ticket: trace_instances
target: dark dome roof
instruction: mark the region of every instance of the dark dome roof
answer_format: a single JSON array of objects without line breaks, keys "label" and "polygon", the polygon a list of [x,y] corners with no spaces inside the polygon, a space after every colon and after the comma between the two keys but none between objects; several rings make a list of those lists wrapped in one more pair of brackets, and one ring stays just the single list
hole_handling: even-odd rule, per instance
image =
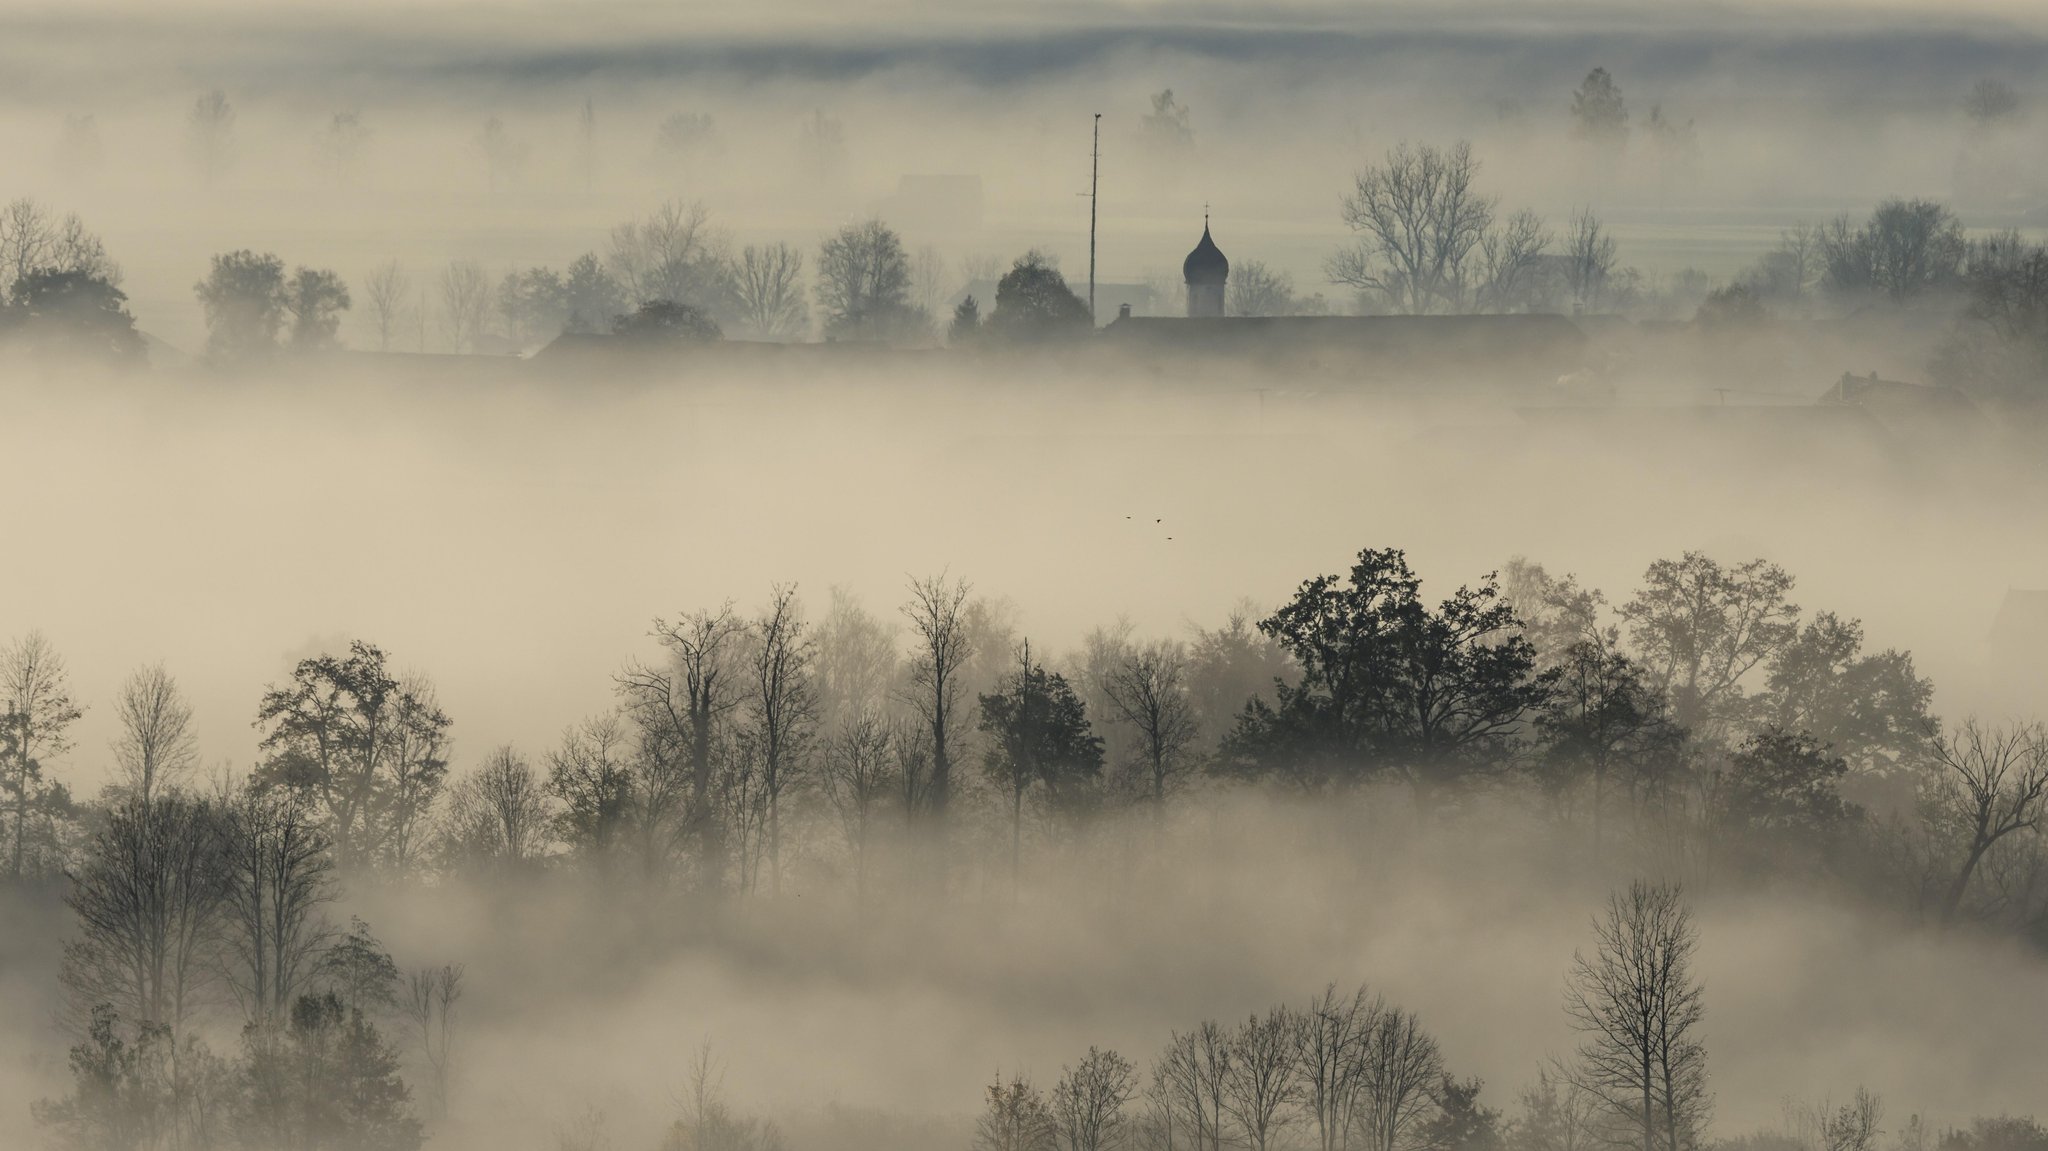
[{"label": "dark dome roof", "polygon": [[1204,232],[1199,242],[1186,258],[1183,265],[1184,279],[1189,284],[1221,284],[1226,281],[1229,271],[1229,261],[1215,244],[1205,220]]}]

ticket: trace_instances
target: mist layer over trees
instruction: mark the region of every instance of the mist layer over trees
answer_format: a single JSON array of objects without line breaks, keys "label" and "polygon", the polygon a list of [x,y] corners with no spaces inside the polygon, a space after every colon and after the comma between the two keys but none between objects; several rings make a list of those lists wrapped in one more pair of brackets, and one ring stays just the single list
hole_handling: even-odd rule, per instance
[{"label": "mist layer over trees", "polygon": [[[626,1151],[2044,1151],[2048,949],[2048,538],[2039,450],[2048,398],[2047,27],[1991,0],[1933,15],[1846,2],[1796,11],[1499,13],[1303,4],[1227,9],[660,11],[611,5],[413,13],[150,9],[101,2],[0,19],[0,454],[13,478],[0,581],[0,1145],[104,1151]],[[1200,236],[1221,291],[1182,264]]]}]

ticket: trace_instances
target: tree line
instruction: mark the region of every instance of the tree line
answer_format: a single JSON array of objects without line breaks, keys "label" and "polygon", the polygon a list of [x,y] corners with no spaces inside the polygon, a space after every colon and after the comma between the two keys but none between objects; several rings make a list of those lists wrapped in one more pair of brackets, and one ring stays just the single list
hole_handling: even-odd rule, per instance
[{"label": "tree line", "polygon": [[1537,1068],[1513,1119],[1482,1100],[1482,1080],[1454,1075],[1438,1040],[1415,1015],[1362,985],[1347,995],[1333,984],[1300,1006],[1280,1005],[1233,1024],[1207,1020],[1172,1035],[1146,1074],[1115,1051],[1092,1048],[1044,1091],[1020,1073],[991,1083],[975,1132],[974,1151],[1219,1151],[1227,1146],[1256,1151],[1306,1147],[1321,1151],[1551,1151],[1595,1145],[1676,1151],[1703,1146],[1711,1102],[1699,1026],[1704,1017],[1703,989],[1691,967],[1698,935],[1682,892],[1675,886],[1640,881],[1613,895],[1593,921],[1594,950],[1574,956],[1563,996],[1564,1009],[1582,1041],[1576,1051]]},{"label": "tree line", "polygon": [[[1426,824],[1495,805],[1530,812],[1587,857],[1720,890],[1763,881],[1816,884],[1918,913],[1934,928],[1996,930],[2038,940],[2048,912],[2032,879],[2044,861],[2048,738],[2038,726],[1941,725],[1909,652],[1866,650],[1860,622],[1795,606],[1792,575],[1762,559],[1728,566],[1699,552],[1654,562],[1624,602],[1522,559],[1432,602],[1400,550],[1365,549],[1347,573],[1314,576],[1270,614],[1246,609],[1188,639],[1139,637],[1126,623],[1096,629],[1065,657],[1049,660],[1018,629],[1013,608],[945,575],[912,580],[892,623],[840,593],[813,619],[793,586],[779,586],[752,612],[729,603],[655,621],[647,650],[614,676],[615,707],[575,723],[541,756],[498,746],[456,771],[452,721],[425,677],[397,675],[383,650],[366,642],[304,659],[255,701],[259,759],[245,775],[200,779],[189,705],[163,667],[141,668],[116,693],[115,783],[83,802],[55,775],[83,711],[54,645],[34,632],[0,650],[0,827],[13,883],[58,876],[76,921],[60,974],[80,1093],[47,1111],[67,1131],[116,1122],[92,1100],[131,1100],[152,1130],[309,1130],[304,1124],[358,1122],[407,1137],[415,1117],[384,1027],[399,1024],[417,1056],[445,1073],[461,969],[425,962],[406,979],[363,923],[341,931],[329,919],[345,883],[583,877],[615,897],[668,891],[698,902],[777,898],[792,886],[863,907],[882,885],[942,899],[974,871],[1011,883],[1121,812],[1131,835],[1219,789],[1250,788],[1381,806]],[[350,1099],[383,1101],[356,1118],[323,1118],[333,1101],[277,1093],[296,1067],[331,1058],[354,1068]],[[225,1016],[241,1026],[242,1053],[229,1060],[208,1053],[192,1021]],[[1214,1111],[1175,1128],[1216,1142]],[[1580,1022],[1604,1019],[1596,996],[1571,1007]],[[1573,978],[1619,978],[1595,962]],[[1637,915],[1635,892],[1612,915]]]}]

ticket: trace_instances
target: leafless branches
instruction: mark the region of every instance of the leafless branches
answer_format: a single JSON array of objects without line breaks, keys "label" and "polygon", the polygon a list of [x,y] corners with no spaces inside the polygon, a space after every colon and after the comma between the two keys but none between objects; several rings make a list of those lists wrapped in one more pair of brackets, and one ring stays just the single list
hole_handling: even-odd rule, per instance
[{"label": "leafless branches", "polygon": [[443,269],[439,281],[443,326],[455,351],[472,351],[482,334],[491,301],[488,278],[481,265],[472,260],[454,260]]},{"label": "leafless branches", "polygon": [[1934,796],[1967,838],[1962,859],[1940,902],[1940,919],[1945,926],[1955,920],[1973,877],[1993,845],[2017,831],[2039,829],[2048,806],[2048,735],[2037,726],[1988,729],[1971,720],[1937,744],[1938,771]]},{"label": "leafless branches", "polygon": [[1574,211],[1565,243],[1565,276],[1576,305],[1585,310],[1597,310],[1617,262],[1617,243],[1589,208]]},{"label": "leafless branches", "polygon": [[1105,1051],[1092,1047],[1078,1065],[1063,1069],[1063,1075],[1051,1093],[1050,1110],[1060,1151],[1115,1151],[1123,1145],[1126,1132],[1125,1110],[1137,1089],[1137,1074],[1130,1062],[1114,1051]]},{"label": "leafless branches", "polygon": [[732,267],[732,282],[743,330],[759,339],[780,340],[801,336],[808,323],[802,253],[784,242],[767,245],[746,245]]},{"label": "leafless branches", "polygon": [[0,793],[12,815],[9,833],[9,875],[18,879],[40,860],[31,856],[32,821],[40,822],[40,810],[51,786],[45,777],[45,761],[71,748],[67,730],[83,713],[70,694],[68,671],[61,656],[41,632],[32,632],[0,649]]},{"label": "leafless branches", "polygon": [[463,993],[464,965],[454,964],[416,970],[410,975],[402,1008],[416,1030],[430,1072],[436,1109],[443,1115],[447,1114],[453,1062],[453,1041],[457,1005]]},{"label": "leafless branches", "polygon": [[[709,312],[718,310],[724,289],[724,269],[719,258],[722,243],[709,224],[709,211],[700,203],[686,204],[670,199],[642,220],[629,221],[612,228],[606,263],[636,306],[662,301],[691,305]],[[792,276],[800,265],[788,269]]]},{"label": "leafless branches", "polygon": [[1383,164],[1360,171],[1341,211],[1345,225],[1361,236],[1357,243],[1333,256],[1326,269],[1333,282],[1381,293],[1399,310],[1414,314],[1457,309],[1472,254],[1492,222],[1497,200],[1479,194],[1473,186],[1478,166],[1468,142],[1460,141],[1446,149],[1403,142],[1389,152]]},{"label": "leafless branches", "polygon": [[1147,774],[1151,801],[1162,809],[1166,791],[1185,767],[1184,755],[1197,736],[1196,715],[1186,686],[1186,654],[1183,644],[1162,641],[1129,650],[1103,677],[1102,689],[1115,717],[1135,731]]},{"label": "leafless branches", "polygon": [[377,332],[379,352],[389,351],[393,341],[407,315],[413,291],[410,279],[396,261],[389,261],[374,268],[364,282],[369,314]]},{"label": "leafless branches", "polygon": [[1706,1056],[1696,1032],[1703,1015],[1702,992],[1689,967],[1698,936],[1678,887],[1639,881],[1611,896],[1604,914],[1593,921],[1598,947],[1593,956],[1574,955],[1565,1008],[1581,1037],[1575,1081],[1598,1098],[1615,1121],[1635,1131],[1644,1151],[1682,1151],[1695,1145],[1707,1112]]},{"label": "leafless branches", "polygon": [[159,663],[137,670],[120,688],[115,701],[116,717],[122,729],[113,749],[124,785],[147,806],[152,798],[168,787],[175,787],[192,771],[198,754],[191,730],[192,713],[173,679]]},{"label": "leafless branches", "polygon": [[958,737],[954,722],[962,687],[959,675],[973,653],[963,614],[970,588],[964,580],[948,581],[943,574],[910,582],[910,598],[900,610],[912,627],[914,645],[905,700],[917,712],[929,737],[930,773],[922,794],[923,805],[936,817],[943,818],[950,799],[951,773]]}]

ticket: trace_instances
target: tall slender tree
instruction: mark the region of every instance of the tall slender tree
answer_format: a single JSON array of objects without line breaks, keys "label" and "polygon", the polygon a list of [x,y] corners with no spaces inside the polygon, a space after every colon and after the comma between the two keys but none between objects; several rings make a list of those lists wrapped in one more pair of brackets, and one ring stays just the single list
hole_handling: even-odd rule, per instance
[{"label": "tall slender tree", "polygon": [[1698,935],[1679,887],[1637,880],[1626,892],[1615,892],[1593,924],[1597,945],[1593,955],[1575,954],[1567,988],[1566,1011],[1581,1037],[1575,1074],[1580,1085],[1600,1100],[1614,1121],[1632,1132],[1644,1151],[1684,1151],[1697,1145],[1710,1102],[1706,1089],[1706,1054],[1697,1032],[1704,1013],[1702,988],[1690,969]]}]

